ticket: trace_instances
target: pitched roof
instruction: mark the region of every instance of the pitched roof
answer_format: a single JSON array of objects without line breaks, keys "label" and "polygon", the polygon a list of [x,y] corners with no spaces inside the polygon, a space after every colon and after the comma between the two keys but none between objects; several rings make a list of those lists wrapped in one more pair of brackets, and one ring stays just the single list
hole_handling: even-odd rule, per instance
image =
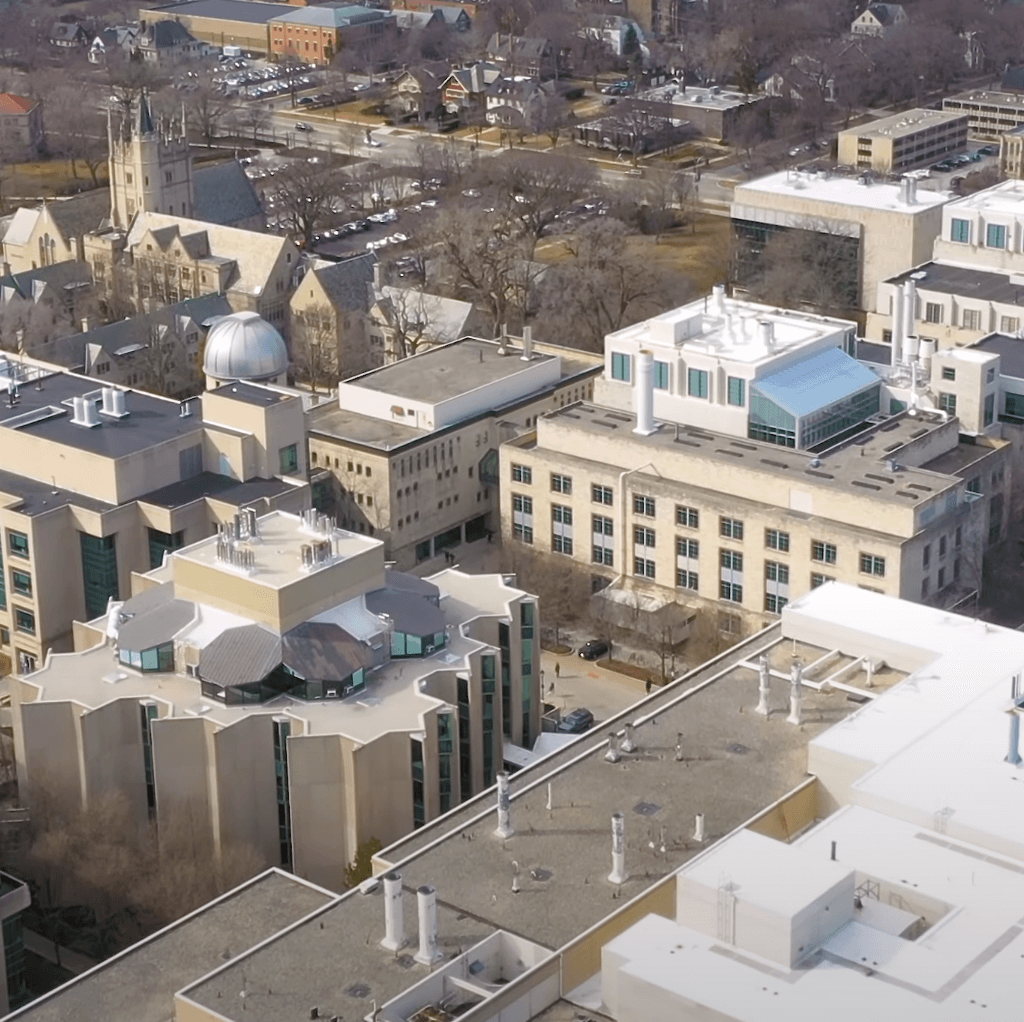
[{"label": "pitched roof", "polygon": [[141,46],[152,46],[158,49],[169,48],[196,42],[195,37],[179,22],[172,20],[162,20],[153,23],[148,26],[139,41]]},{"label": "pitched roof", "polygon": [[0,113],[7,114],[11,114],[26,113],[32,110],[38,103],[38,101],[25,97],[9,93],[0,93]]},{"label": "pitched roof", "polygon": [[368,285],[372,283],[376,257],[371,251],[340,262],[316,261],[310,270],[322,287],[335,307],[351,311],[367,312],[370,302]]},{"label": "pitched roof", "polygon": [[427,293],[419,290],[386,286],[381,289],[381,299],[387,313],[397,306],[402,309],[403,318],[411,322],[419,321],[425,324],[425,334],[433,344],[438,344],[457,340],[471,332],[467,327],[476,312],[472,303]]},{"label": "pitched roof", "polygon": [[65,199],[54,201],[46,204],[50,214],[66,239],[77,238],[97,229],[109,213],[110,203],[107,188],[99,188]]},{"label": "pitched roof", "polygon": [[867,9],[876,19],[881,25],[888,25],[893,23],[895,19],[903,10],[902,5],[896,4],[879,3],[870,5]]},{"label": "pitched roof", "polygon": [[209,223],[231,226],[256,217],[262,217],[263,212],[259,197],[241,165],[235,159],[225,163],[199,168],[194,171],[194,191],[193,210],[194,218]]},{"label": "pitched roof", "polygon": [[375,660],[369,646],[355,638],[337,624],[321,621],[306,621],[282,636],[282,659],[288,668],[304,679],[330,681],[342,681],[359,669],[371,667]]},{"label": "pitched roof", "polygon": [[77,261],[66,261],[39,268],[0,277],[0,301],[5,300],[10,291],[28,300],[38,293],[36,285],[40,283],[57,289],[70,288],[84,284],[91,284],[92,280],[90,269],[86,263]]},{"label": "pitched roof", "polygon": [[257,681],[265,677],[282,663],[282,645],[280,636],[263,626],[252,624],[225,630],[202,650],[198,672],[201,679],[223,687],[233,686]]},{"label": "pitched roof", "polygon": [[754,380],[752,386],[793,415],[802,416],[850,396],[878,381],[877,375],[837,347],[819,352],[793,365]]}]

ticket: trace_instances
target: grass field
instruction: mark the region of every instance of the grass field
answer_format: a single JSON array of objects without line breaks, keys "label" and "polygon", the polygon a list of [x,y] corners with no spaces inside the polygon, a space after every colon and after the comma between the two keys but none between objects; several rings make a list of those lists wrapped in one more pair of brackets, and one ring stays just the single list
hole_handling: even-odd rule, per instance
[{"label": "grass field", "polygon": [[[93,188],[92,176],[83,164],[77,164],[78,178],[72,174],[70,160],[52,160],[18,164],[4,167],[2,180],[4,196],[25,197],[67,195]],[[97,170],[98,185],[103,188],[107,183],[107,166],[105,160]]]}]

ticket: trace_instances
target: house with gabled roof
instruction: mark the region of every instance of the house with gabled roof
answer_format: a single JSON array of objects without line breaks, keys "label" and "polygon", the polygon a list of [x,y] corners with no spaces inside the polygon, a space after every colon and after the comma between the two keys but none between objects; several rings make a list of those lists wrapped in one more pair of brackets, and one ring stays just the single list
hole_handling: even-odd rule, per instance
[{"label": "house with gabled roof", "polygon": [[851,25],[851,32],[855,35],[865,35],[883,38],[908,24],[909,20],[903,5],[890,3],[873,3],[858,15]]}]

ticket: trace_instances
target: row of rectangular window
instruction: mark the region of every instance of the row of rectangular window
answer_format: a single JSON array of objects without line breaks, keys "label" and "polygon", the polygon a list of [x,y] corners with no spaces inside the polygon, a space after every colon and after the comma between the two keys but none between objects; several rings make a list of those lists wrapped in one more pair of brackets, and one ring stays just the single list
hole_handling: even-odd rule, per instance
[{"label": "row of rectangular window", "polygon": [[[687,396],[705,399],[709,398],[709,370],[690,368],[687,372]],[[632,382],[632,356],[628,354],[613,352],[611,358],[612,379],[624,382]],[[727,377],[727,400],[730,405],[745,407],[745,379],[738,377]],[[666,391],[671,389],[670,364],[656,360],[653,364],[653,389]]]},{"label": "row of rectangular window", "polygon": [[[987,223],[985,227],[985,248],[1006,249],[1008,234],[1006,225]],[[972,221],[956,218],[952,218],[951,223],[950,241],[967,244],[972,244]]]}]

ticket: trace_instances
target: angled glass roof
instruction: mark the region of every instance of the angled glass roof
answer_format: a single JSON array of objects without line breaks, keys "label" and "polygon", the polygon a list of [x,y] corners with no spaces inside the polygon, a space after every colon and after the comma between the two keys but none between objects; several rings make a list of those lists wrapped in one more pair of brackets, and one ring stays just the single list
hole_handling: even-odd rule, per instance
[{"label": "angled glass roof", "polygon": [[879,381],[875,373],[838,348],[832,348],[812,355],[791,366],[759,378],[751,386],[796,417],[801,417],[842,400]]}]

